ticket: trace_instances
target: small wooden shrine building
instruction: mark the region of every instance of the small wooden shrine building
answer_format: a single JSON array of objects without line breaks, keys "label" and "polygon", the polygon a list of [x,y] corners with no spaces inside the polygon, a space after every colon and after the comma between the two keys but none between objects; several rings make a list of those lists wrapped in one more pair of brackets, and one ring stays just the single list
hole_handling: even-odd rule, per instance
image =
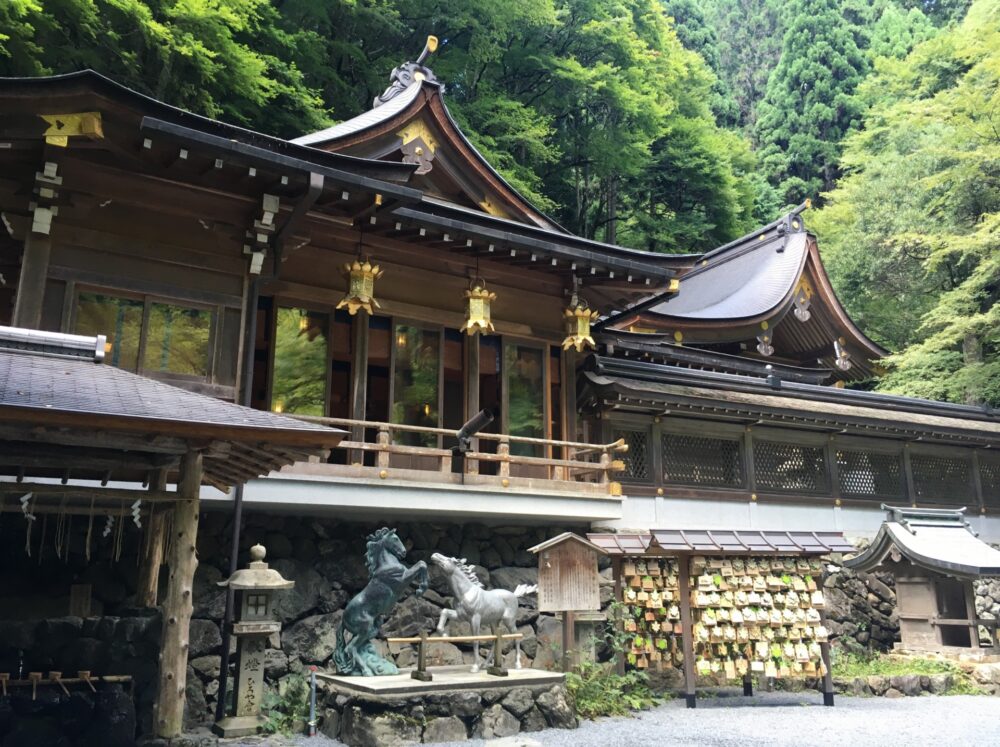
[{"label": "small wooden shrine building", "polygon": [[976,611],[973,581],[984,576],[1000,576],[1000,551],[981,541],[971,529],[964,510],[941,510],[886,507],[888,515],[871,544],[861,553],[844,561],[844,566],[857,571],[887,570],[894,575],[902,641],[896,645],[902,650],[940,652],[973,651],[980,649],[980,626],[987,627],[992,640],[990,653],[996,653],[997,620],[980,620]]},{"label": "small wooden shrine building", "polygon": [[[53,519],[56,546],[68,556],[66,518],[76,516],[90,522],[87,554],[95,517],[147,525],[150,542],[140,567],[139,603],[156,606],[160,565],[166,563],[171,571],[163,606],[163,627],[154,726],[157,735],[168,737],[180,735],[183,716],[193,579],[198,564],[196,546],[202,484],[224,490],[298,459],[323,456],[346,435],[341,431],[239,406],[158,382],[104,363],[106,339],[0,327],[0,477],[0,513],[20,513],[26,522],[25,550],[41,555],[46,538],[43,526]],[[123,482],[143,485],[142,489],[115,487]]]}]

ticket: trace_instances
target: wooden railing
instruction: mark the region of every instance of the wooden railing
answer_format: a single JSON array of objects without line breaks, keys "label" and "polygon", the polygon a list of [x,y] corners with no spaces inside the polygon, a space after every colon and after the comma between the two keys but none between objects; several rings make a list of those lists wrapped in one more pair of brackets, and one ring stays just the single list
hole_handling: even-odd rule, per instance
[{"label": "wooden railing", "polygon": [[[454,482],[456,477],[466,484],[498,483],[503,487],[528,481],[537,487],[565,489],[573,486],[616,496],[620,494],[620,485],[614,479],[615,473],[624,470],[625,464],[615,456],[629,449],[623,438],[608,444],[594,444],[481,432],[473,438],[471,450],[465,453],[460,465],[456,462],[455,451],[445,445],[456,440],[456,432],[448,429],[349,419],[296,415],[298,419],[341,428],[351,432],[350,438],[341,442],[338,449],[347,453],[346,465],[327,465],[372,471],[379,477],[415,477],[414,473],[424,473],[420,479],[427,481],[435,472],[440,480]],[[413,445],[399,442],[406,440],[407,434],[413,434],[436,445]],[[535,456],[516,452],[534,450]],[[495,445],[493,450],[485,448],[487,443]],[[495,464],[496,468],[485,468],[484,464]]]}]

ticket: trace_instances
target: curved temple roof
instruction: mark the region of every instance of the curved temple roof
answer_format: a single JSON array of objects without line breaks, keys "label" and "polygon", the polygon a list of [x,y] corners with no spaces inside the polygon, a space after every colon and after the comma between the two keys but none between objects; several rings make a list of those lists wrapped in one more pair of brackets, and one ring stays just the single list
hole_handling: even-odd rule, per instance
[{"label": "curved temple roof", "polygon": [[870,546],[860,554],[844,561],[844,566],[853,570],[870,571],[884,563],[887,559],[897,561],[904,559],[919,567],[947,575],[971,578],[1000,575],[1000,552],[976,537],[964,516],[965,510],[944,510],[885,507],[889,515]]},{"label": "curved temple roof", "polygon": [[[807,202],[776,221],[707,254],[680,275],[679,293],[672,295],[655,295],[599,322],[598,327],[610,330],[631,330],[669,334],[686,345],[730,345],[744,342],[752,358],[761,334],[766,336],[776,363],[803,367],[824,366],[841,378],[869,378],[875,371],[870,362],[887,354],[857,328],[838,301],[820,258],[815,238],[807,232],[801,213],[809,206]],[[844,369],[835,365],[841,350],[852,363]],[[767,354],[759,358],[769,362]]]}]

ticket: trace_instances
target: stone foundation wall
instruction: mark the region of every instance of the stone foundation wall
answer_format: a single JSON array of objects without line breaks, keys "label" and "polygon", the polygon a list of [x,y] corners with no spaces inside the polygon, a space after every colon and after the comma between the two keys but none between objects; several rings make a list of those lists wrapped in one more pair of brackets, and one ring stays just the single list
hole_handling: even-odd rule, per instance
[{"label": "stone foundation wall", "polygon": [[843,568],[827,577],[825,588],[827,626],[833,642],[842,649],[855,652],[883,652],[891,650],[894,642],[899,641],[899,624],[894,579],[890,573],[859,573]]},{"label": "stone foundation wall", "polygon": [[[285,678],[303,676],[310,664],[330,666],[329,658],[334,648],[336,630],[347,602],[366,585],[368,578],[363,559],[365,538],[380,525],[258,514],[249,514],[242,536],[243,553],[256,542],[266,545],[269,565],[297,583],[294,589],[280,594],[275,610],[284,627],[279,637],[273,636],[266,651],[265,678],[276,689]],[[586,527],[489,527],[477,524],[392,523],[407,547],[406,565],[423,559],[430,568],[430,586],[421,598],[410,589],[381,628],[385,637],[405,637],[435,630],[442,609],[451,606],[451,592],[445,575],[429,561],[433,552],[467,559],[486,587],[514,589],[518,584],[537,584],[537,558],[526,549],[568,528],[586,532]],[[202,560],[196,576],[190,664],[196,677],[189,686],[188,703],[192,721],[209,719],[215,707],[221,643],[220,625],[226,596],[215,583],[225,577],[222,567],[206,558],[225,556],[217,550],[210,555],[206,549],[227,547],[231,526],[226,516],[208,513],[200,524],[199,553]],[[523,598],[517,620],[517,630],[525,635],[521,643],[522,665],[545,669],[556,669],[561,645],[561,624],[551,615],[539,615],[534,595]],[[428,665],[472,664],[472,645],[443,643],[428,647]],[[387,649],[380,649],[401,668],[416,665],[415,646],[395,644]],[[469,625],[455,622],[448,629],[452,635],[470,634]],[[514,645],[508,642],[504,656],[505,664],[514,665]],[[610,601],[610,571],[606,571],[605,601]]]},{"label": "stone foundation wall", "polygon": [[[11,520],[0,524],[0,672],[91,669],[95,674],[130,674],[136,679],[136,703],[141,733],[149,733],[160,637],[159,615],[134,608],[139,553],[144,537],[131,523],[125,524],[120,558],[113,560],[115,532],[104,538],[101,523],[94,523],[89,563],[86,559],[86,521],[71,524],[64,557],[56,558],[51,539],[39,546],[41,535],[36,528],[31,558],[24,553],[24,524]],[[242,534],[240,566],[247,564],[247,549],[258,541],[267,547],[269,564],[297,584],[293,590],[279,593],[276,612],[284,627],[280,636],[272,636],[266,654],[266,681],[273,691],[284,690],[283,681],[304,675],[309,664],[327,665],[335,643],[335,631],[347,601],[368,582],[363,557],[366,537],[381,524],[249,513]],[[443,574],[429,562],[433,551],[468,559],[486,586],[512,589],[520,583],[537,583],[537,558],[526,549],[564,530],[585,532],[588,527],[521,527],[391,522],[408,548],[407,565],[423,559],[431,567],[429,588],[421,599],[408,592],[383,627],[384,636],[409,636],[435,629],[442,608],[451,605],[451,593]],[[200,521],[188,674],[186,726],[212,721],[217,700],[225,594],[216,584],[227,575],[231,521],[227,514],[206,511]],[[522,634],[522,665],[555,669],[561,645],[561,624],[553,616],[537,613],[535,596],[523,598],[516,625]],[[472,644],[439,644],[429,648],[428,665],[472,664]],[[93,619],[65,618],[70,584],[91,583]],[[395,645],[387,654],[402,668],[415,665],[415,648]],[[611,598],[610,569],[604,569],[603,602]],[[469,634],[467,624],[453,624],[448,631],[455,635]],[[508,644],[503,658],[513,665],[513,644]],[[161,572],[161,601],[164,595],[168,573]]]},{"label": "stone foundation wall", "polygon": [[320,729],[327,736],[338,739],[350,747],[373,747],[414,742],[443,742],[462,741],[470,737],[484,739],[508,737],[523,732],[533,732],[548,728],[575,728],[578,723],[573,705],[564,685],[551,685],[479,691],[468,690],[439,692],[406,698],[382,698],[344,694],[332,689],[327,698]]},{"label": "stone foundation wall", "polygon": [[976,612],[983,619],[995,619],[1000,618],[1000,578],[983,578],[973,583],[976,596]]}]

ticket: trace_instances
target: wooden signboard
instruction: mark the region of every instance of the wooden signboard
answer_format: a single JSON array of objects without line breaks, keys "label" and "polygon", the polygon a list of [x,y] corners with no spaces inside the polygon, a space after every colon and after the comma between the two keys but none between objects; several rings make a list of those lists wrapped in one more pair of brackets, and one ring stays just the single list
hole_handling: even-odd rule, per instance
[{"label": "wooden signboard", "polygon": [[539,555],[538,601],[541,612],[586,611],[600,611],[598,563],[598,554],[604,554],[602,550],[583,538],[571,533],[566,533],[530,549]]}]

